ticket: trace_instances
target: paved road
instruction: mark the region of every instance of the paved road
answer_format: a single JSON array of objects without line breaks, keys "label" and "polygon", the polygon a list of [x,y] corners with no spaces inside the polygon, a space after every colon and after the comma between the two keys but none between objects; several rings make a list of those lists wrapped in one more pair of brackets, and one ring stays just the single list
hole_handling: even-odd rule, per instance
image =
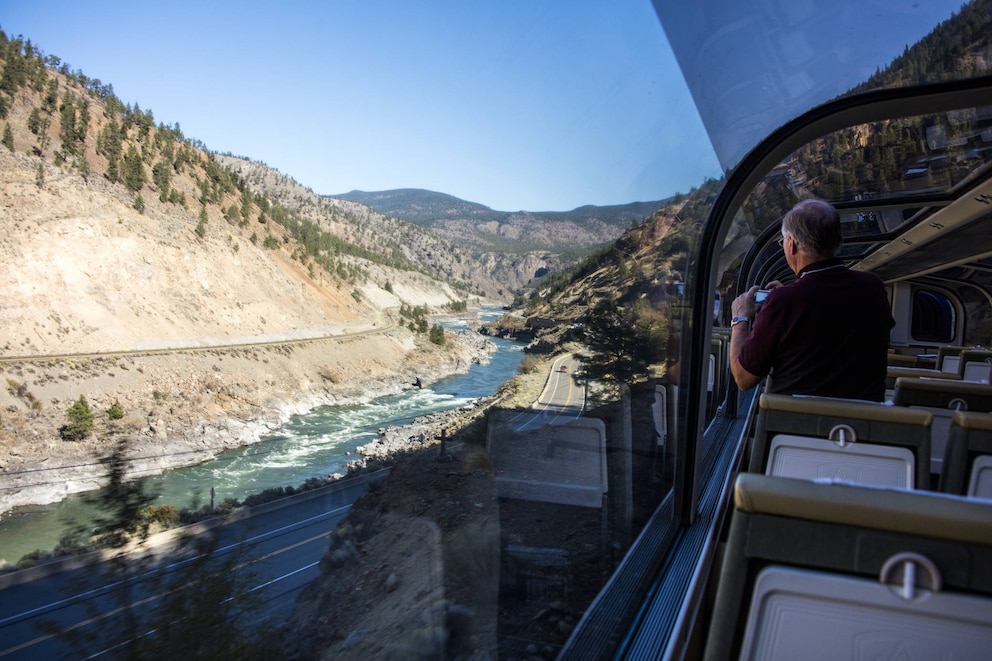
[{"label": "paved road", "polygon": [[[103,564],[33,573],[47,574],[32,580],[32,572],[0,577],[0,623],[0,660],[21,659],[27,660],[88,657],[69,640],[89,633],[104,641],[86,649],[90,653],[99,653],[111,644],[105,632],[122,631],[124,618],[149,611],[177,587],[176,581],[189,582],[189,568],[203,562],[203,574],[210,574],[210,566],[219,566],[239,552],[237,570],[250,577],[252,589],[263,605],[257,619],[281,624],[289,614],[298,592],[319,574],[317,565],[327,546],[327,535],[343,517],[374,477],[337,484],[312,493],[256,508],[252,515],[215,528],[217,548],[211,556],[177,561],[173,555],[165,566],[121,582],[120,574],[108,576],[102,572]],[[161,547],[153,540],[156,552],[164,558],[170,547]]]},{"label": "paved road", "polygon": [[520,432],[538,428],[545,425],[559,425],[580,417],[585,407],[585,387],[575,379],[575,373],[581,363],[573,353],[555,359],[552,364],[551,371],[542,393],[532,407],[512,419],[515,431]]},{"label": "paved road", "polygon": [[[105,642],[86,649],[98,655],[112,643],[103,632],[124,630],[122,622],[133,614],[145,614],[177,588],[176,580],[188,580],[188,568],[197,558],[179,562],[172,558],[160,570],[145,573],[124,581],[103,574],[98,564],[0,576],[0,661],[88,657],[69,640],[88,633]],[[202,570],[203,575],[215,574],[208,569],[222,564],[231,554],[243,550],[248,559],[239,558],[239,571],[251,573],[252,589],[264,605],[258,618],[279,625],[286,619],[300,590],[320,573],[317,566],[327,546],[327,536],[367,487],[368,479],[361,479],[254,509],[248,517],[215,528],[217,549]],[[522,430],[550,424],[562,424],[581,415],[584,405],[584,389],[573,376],[580,363],[573,355],[556,358],[543,393],[533,407],[520,414],[517,427]],[[162,558],[171,547],[156,547]]]}]

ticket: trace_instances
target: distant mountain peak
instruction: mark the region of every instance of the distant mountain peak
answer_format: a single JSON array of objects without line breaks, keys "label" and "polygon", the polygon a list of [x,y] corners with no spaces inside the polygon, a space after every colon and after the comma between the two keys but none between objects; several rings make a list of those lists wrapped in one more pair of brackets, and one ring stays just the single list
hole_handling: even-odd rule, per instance
[{"label": "distant mountain peak", "polygon": [[[448,194],[422,189],[405,188],[380,191],[353,190],[347,193],[325,196],[363,204],[380,213],[428,227],[433,227],[446,220],[465,220],[506,222],[510,217],[525,216],[540,222],[544,220],[554,222],[568,221],[585,222],[591,219],[600,221],[607,226],[615,226],[622,231],[633,221],[642,220],[665,204],[665,200],[641,202],[606,206],[584,205],[569,211],[498,211],[479,203],[467,201]],[[617,236],[620,232],[610,232],[610,236],[604,236],[596,242],[608,241]]]},{"label": "distant mountain peak", "polygon": [[585,205],[571,211],[516,212],[496,211],[484,205],[463,200],[448,194],[421,189],[406,189],[380,191],[356,191],[326,197],[365,205],[380,214],[413,223],[440,235],[452,244],[467,250],[482,263],[494,265],[493,272],[499,280],[513,289],[526,285],[542,273],[559,271],[583,255],[588,254],[615,240],[631,225],[639,223],[663,206],[665,201],[641,202],[603,207]]}]

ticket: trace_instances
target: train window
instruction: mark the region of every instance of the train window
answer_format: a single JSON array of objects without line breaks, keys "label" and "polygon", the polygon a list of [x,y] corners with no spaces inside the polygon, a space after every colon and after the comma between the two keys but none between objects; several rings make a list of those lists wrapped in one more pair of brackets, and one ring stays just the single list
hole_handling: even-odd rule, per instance
[{"label": "train window", "polygon": [[964,346],[981,346],[985,347],[992,346],[992,301],[987,293],[975,287],[966,287],[960,291],[966,321],[964,329]]},{"label": "train window", "polygon": [[953,341],[956,334],[956,322],[954,306],[944,294],[932,290],[918,289],[914,292],[911,322],[911,335],[914,340],[920,342],[927,342],[948,343]]}]

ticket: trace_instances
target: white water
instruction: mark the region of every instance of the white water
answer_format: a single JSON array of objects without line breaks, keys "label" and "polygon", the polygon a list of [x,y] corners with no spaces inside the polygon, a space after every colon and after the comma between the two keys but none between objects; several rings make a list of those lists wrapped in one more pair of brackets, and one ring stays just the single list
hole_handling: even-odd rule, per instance
[{"label": "white water", "polygon": [[[226,498],[243,499],[268,488],[299,485],[311,477],[324,477],[335,472],[344,473],[347,463],[355,459],[354,450],[378,436],[378,428],[406,425],[418,416],[468,405],[492,393],[515,373],[522,354],[519,345],[496,339],[498,350],[488,365],[473,365],[468,373],[446,378],[421,390],[412,389],[400,394],[380,398],[364,405],[318,408],[305,415],[295,416],[278,432],[253,445],[226,452],[203,464],[172,470],[144,480],[150,491],[159,494],[158,502],[188,507],[209,503],[211,487],[215,492],[215,501],[218,505]],[[0,521],[0,558],[11,562],[36,549],[52,549],[70,526],[91,516],[82,495],[75,495],[55,504],[20,508]]]}]

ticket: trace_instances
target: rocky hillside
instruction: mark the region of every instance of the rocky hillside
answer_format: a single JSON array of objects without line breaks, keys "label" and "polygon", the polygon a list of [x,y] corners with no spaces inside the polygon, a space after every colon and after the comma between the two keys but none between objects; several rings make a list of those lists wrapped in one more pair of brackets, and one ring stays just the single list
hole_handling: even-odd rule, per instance
[{"label": "rocky hillside", "polygon": [[[694,249],[699,224],[703,221],[722,182],[711,180],[687,195],[676,197],[643,221],[627,229],[617,240],[561,273],[548,277],[539,288],[517,299],[510,313],[483,328],[484,333],[529,342],[527,351],[536,354],[555,354],[574,341],[581,342],[595,354],[583,364],[586,372],[610,380],[621,374],[632,382],[650,373],[662,376],[678,358],[678,327],[683,305],[681,286]],[[597,352],[611,343],[624,347],[624,355],[635,356],[636,360],[620,365],[606,359],[613,351]]]},{"label": "rocky hillside", "polygon": [[[221,449],[253,442],[295,413],[323,403],[343,403],[401,390],[416,375],[427,383],[485,358],[488,348],[451,333],[443,347],[430,340],[426,329],[394,314],[399,307],[439,310],[478,302],[481,293],[497,289],[490,281],[469,278],[478,265],[444,271],[441,258],[432,267],[428,255],[447,252],[457,264],[456,251],[409,222],[375,227],[347,209],[287,185],[268,187],[279,173],[243,165],[235,169],[172,126],[156,125],[151,112],[120,102],[109,85],[60,67],[27,42],[0,34],[0,255],[0,384],[0,511],[17,504],[48,501],[92,486],[102,467],[93,459],[105,453],[113,435],[125,435],[135,444],[134,454],[162,456],[148,471],[204,460]],[[94,435],[68,441],[60,432],[68,407],[82,395],[96,413]],[[123,418],[112,420],[106,412],[117,401],[124,410]]]},{"label": "rocky hillside", "polygon": [[401,304],[438,306],[496,293],[494,281],[469,276],[480,271],[477,264],[455,269],[447,265],[468,259],[411,224],[375,225],[336,204],[327,204],[269,169],[216,156],[174,128],[155,124],[151,112],[121,103],[109,87],[82,74],[50,69],[41,52],[20,40],[4,38],[0,100],[4,147],[0,147],[0,205],[7,228],[0,240],[0,268],[6,289],[0,313],[0,348],[5,355],[87,352],[228,342],[239,339],[321,335],[359,319],[369,326],[387,309]]},{"label": "rocky hillside", "polygon": [[5,356],[98,352],[227,343],[250,339],[322,335],[366,317],[369,325],[379,310],[349,293],[368,284],[351,284],[316,271],[311,273],[280,248],[265,249],[236,227],[208,231],[201,239],[196,234],[197,221],[193,214],[150,198],[142,214],[135,210],[128,191],[97,176],[84,177],[52,166],[36,157],[0,149],[0,201],[8,228],[0,238],[0,275],[5,283],[4,303],[0,306],[0,348]]},{"label": "rocky hillside", "polygon": [[505,301],[511,297],[516,285],[508,286],[491,267],[489,260],[481,261],[449,239],[416,224],[374,210],[363,204],[321,196],[304,187],[291,178],[261,163],[244,158],[217,154],[218,161],[246,180],[253,189],[306,217],[322,229],[368,251],[390,255],[409,269],[451,284],[466,293],[496,301]]},{"label": "rocky hillside", "polygon": [[562,212],[497,211],[480,204],[465,201],[447,194],[418,189],[399,189],[374,192],[355,191],[326,198],[361,203],[382,214],[406,220],[431,230],[463,249],[493,272],[500,281],[517,290],[550,273],[561,273],[583,256],[618,238],[625,229],[640,222],[664,205],[664,201],[635,202],[630,204],[602,207],[589,205]]}]

